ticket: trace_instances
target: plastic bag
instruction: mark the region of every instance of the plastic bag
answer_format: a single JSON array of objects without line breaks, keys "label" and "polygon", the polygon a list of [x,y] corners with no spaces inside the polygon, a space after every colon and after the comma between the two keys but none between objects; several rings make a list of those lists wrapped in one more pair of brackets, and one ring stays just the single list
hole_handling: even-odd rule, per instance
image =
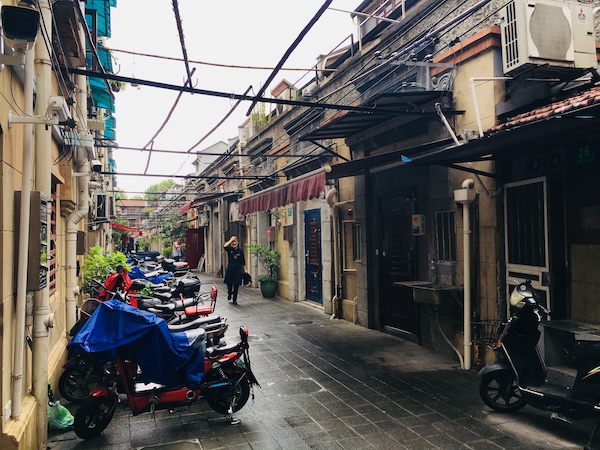
[{"label": "plastic bag", "polygon": [[48,424],[49,428],[54,429],[65,429],[70,428],[73,424],[74,418],[67,408],[60,404],[59,400],[48,402]]}]

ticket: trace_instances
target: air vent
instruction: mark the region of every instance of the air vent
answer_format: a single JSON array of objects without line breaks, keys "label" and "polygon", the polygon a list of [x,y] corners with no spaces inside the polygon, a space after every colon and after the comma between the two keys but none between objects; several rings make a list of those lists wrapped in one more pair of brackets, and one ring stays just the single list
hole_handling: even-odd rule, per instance
[{"label": "air vent", "polygon": [[569,69],[589,69],[597,67],[596,53],[593,23],[593,12],[590,6],[553,0],[536,1],[524,0],[513,0],[503,10],[503,21],[501,27],[502,50],[504,73],[508,75],[515,75],[534,66],[548,66],[553,72],[560,68]]}]

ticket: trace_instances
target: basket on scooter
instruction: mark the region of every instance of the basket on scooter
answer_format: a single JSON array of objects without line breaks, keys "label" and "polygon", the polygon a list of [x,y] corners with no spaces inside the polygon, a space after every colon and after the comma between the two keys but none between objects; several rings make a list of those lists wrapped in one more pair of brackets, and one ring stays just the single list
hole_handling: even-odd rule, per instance
[{"label": "basket on scooter", "polygon": [[101,303],[100,301],[94,298],[90,298],[83,302],[79,310],[80,314],[79,319],[70,331],[70,335],[73,336],[78,332],[89,319]]},{"label": "basket on scooter", "polygon": [[84,301],[80,308],[81,318],[86,320],[87,321],[95,311],[97,309],[101,302],[95,298],[91,298],[85,301]]}]

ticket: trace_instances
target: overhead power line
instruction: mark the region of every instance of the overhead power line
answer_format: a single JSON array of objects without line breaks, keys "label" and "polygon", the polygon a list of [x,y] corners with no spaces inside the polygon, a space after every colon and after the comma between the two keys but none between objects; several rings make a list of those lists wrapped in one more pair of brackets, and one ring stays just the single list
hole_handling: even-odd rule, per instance
[{"label": "overhead power line", "polygon": [[107,172],[99,172],[100,174],[118,176],[135,176],[148,177],[171,178],[198,179],[213,179],[236,180],[273,180],[274,178],[285,177],[284,175],[258,176],[227,176],[205,175],[183,175],[161,174],[143,174],[137,173],[115,172]]},{"label": "overhead power line", "polygon": [[[256,97],[261,97],[291,54],[314,25],[331,4],[333,0],[327,0],[315,15],[305,27],[287,50],[279,62],[257,94]],[[249,116],[257,101],[253,100],[251,105],[245,115]]]},{"label": "overhead power line", "polygon": [[[160,149],[153,149],[133,147],[110,144],[95,143],[95,146],[99,148],[106,148],[123,150],[145,152],[178,154],[185,155],[190,155],[187,151],[183,151]],[[259,154],[261,155],[244,154],[243,157],[249,157],[258,156],[266,158],[279,158],[283,157],[298,158],[303,158],[319,156],[320,155],[294,154],[287,154],[283,155],[279,154]],[[207,156],[230,156],[239,157],[238,154],[229,153],[207,152],[202,151],[193,153],[191,155]]]},{"label": "overhead power line", "polygon": [[371,114],[378,113],[376,114],[395,116],[399,115],[424,116],[437,117],[437,112],[428,112],[412,110],[363,107],[359,106],[333,104],[321,102],[313,102],[262,97],[245,95],[200,89],[187,86],[181,86],[141,79],[121,76],[115,74],[101,73],[90,70],[68,67],[64,67],[69,73],[104,79],[113,80],[176,91],[224,98],[236,100],[249,101],[315,108],[341,110]]},{"label": "overhead power line", "polygon": [[[256,70],[273,70],[273,67],[255,66],[242,65],[226,64],[203,61],[189,59],[190,63],[194,64],[224,68]],[[176,57],[138,52],[127,50],[104,47],[107,50],[112,52],[129,54],[137,56],[182,62],[185,59]],[[294,68],[287,67],[280,69],[287,71],[294,71],[309,72],[315,70],[315,67],[307,68]],[[338,69],[328,68],[320,68],[319,71],[330,72],[334,72]]]}]

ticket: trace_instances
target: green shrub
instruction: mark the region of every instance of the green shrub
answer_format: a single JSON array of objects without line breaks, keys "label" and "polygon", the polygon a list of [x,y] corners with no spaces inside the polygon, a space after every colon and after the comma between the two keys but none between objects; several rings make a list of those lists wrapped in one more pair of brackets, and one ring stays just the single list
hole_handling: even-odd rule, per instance
[{"label": "green shrub", "polygon": [[82,291],[93,297],[99,293],[100,288],[93,280],[95,279],[104,282],[110,273],[116,270],[117,265],[125,267],[128,271],[132,268],[126,264],[126,256],[121,252],[115,252],[104,254],[100,246],[96,246],[91,248],[89,253],[85,259],[82,267],[83,275],[83,282]]}]

